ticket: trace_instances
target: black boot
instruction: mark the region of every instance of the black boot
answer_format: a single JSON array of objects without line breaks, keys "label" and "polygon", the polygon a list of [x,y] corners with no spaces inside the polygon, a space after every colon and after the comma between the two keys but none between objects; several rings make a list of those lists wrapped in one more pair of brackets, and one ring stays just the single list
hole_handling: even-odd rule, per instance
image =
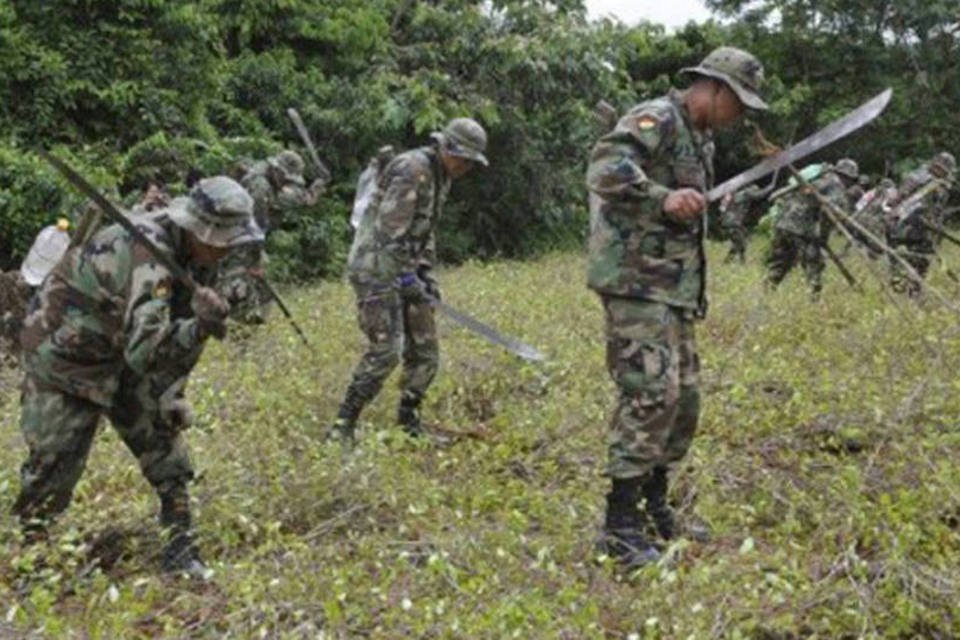
[{"label": "black boot", "polygon": [[160,523],[167,541],[161,553],[161,565],[164,572],[181,573],[193,578],[206,579],[210,577],[210,571],[202,561],[191,531],[191,519],[188,494],[184,486],[180,485],[160,494],[161,504]]},{"label": "black boot", "polygon": [[350,388],[340,406],[337,417],[328,434],[328,439],[338,441],[346,448],[352,448],[356,441],[356,424],[364,404]]},{"label": "black boot", "polygon": [[645,532],[646,524],[637,504],[641,478],[614,479],[611,490],[607,495],[607,509],[602,538],[598,544],[599,550],[613,558],[626,570],[632,571],[659,560],[661,555],[659,551],[648,539]]},{"label": "black boot", "polygon": [[657,466],[649,474],[644,477],[642,487],[642,493],[645,500],[645,511],[651,520],[657,534],[664,540],[671,540],[677,531],[673,513],[667,499],[668,481],[667,468],[663,466]]},{"label": "black boot", "polygon": [[415,392],[403,391],[398,408],[397,422],[408,436],[415,437],[421,437],[424,433],[421,423],[419,408],[422,401],[422,395]]}]

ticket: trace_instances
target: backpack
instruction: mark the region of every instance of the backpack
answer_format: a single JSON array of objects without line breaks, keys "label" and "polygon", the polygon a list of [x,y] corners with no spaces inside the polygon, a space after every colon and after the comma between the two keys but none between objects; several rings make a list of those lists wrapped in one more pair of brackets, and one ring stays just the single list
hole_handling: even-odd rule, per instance
[{"label": "backpack", "polygon": [[358,179],[350,222],[355,231],[359,228],[379,190],[380,175],[382,171],[396,155],[394,148],[389,145],[380,148],[375,156],[370,160]]}]

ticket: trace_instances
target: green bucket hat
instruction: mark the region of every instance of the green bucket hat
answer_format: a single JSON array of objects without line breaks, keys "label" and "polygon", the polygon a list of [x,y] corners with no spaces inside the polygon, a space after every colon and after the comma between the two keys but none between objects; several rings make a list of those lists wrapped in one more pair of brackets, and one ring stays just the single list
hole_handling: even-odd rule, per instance
[{"label": "green bucket hat", "polygon": [[268,164],[281,172],[286,182],[304,186],[305,182],[303,175],[305,169],[305,165],[303,159],[297,152],[290,150],[285,150],[267,160]]},{"label": "green bucket hat", "polygon": [[446,125],[442,132],[435,133],[431,136],[438,141],[446,151],[453,155],[466,158],[488,167],[488,161],[484,153],[487,146],[487,134],[483,127],[476,121],[470,118],[455,118]]},{"label": "green bucket hat", "polygon": [[226,176],[217,176],[199,181],[191,191],[189,197],[176,199],[168,206],[168,215],[176,225],[193,233],[200,242],[216,247],[227,248],[264,240],[264,233],[256,223],[253,215],[254,209],[254,200],[239,183]]},{"label": "green bucket hat", "polygon": [[683,68],[680,73],[701,75],[719,80],[728,85],[746,107],[756,110],[767,110],[768,106],[760,96],[760,89],[764,81],[764,73],[763,66],[756,57],[745,51],[732,47],[720,47],[711,52],[698,66]]}]

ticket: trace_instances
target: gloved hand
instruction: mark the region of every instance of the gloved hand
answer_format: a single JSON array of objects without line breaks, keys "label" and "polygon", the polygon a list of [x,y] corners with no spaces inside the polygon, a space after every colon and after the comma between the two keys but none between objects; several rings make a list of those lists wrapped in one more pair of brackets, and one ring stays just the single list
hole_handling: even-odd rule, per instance
[{"label": "gloved hand", "polygon": [[202,341],[211,335],[221,340],[226,336],[226,322],[230,309],[229,304],[220,297],[213,289],[206,287],[197,287],[191,300],[191,308],[198,322],[199,337]]},{"label": "gloved hand", "polygon": [[441,294],[438,283],[431,273],[431,267],[422,264],[417,271],[417,275],[423,284],[424,291],[431,297],[438,301],[441,300]]},{"label": "gloved hand", "polygon": [[401,298],[406,302],[412,304],[422,304],[428,302],[424,283],[416,273],[412,272],[408,272],[400,275],[397,279],[397,283]]}]

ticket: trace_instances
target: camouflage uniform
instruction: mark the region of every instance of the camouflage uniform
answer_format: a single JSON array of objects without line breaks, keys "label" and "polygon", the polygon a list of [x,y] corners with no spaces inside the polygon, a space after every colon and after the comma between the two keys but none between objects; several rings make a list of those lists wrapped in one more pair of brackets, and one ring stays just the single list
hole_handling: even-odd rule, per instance
[{"label": "camouflage uniform", "polygon": [[19,270],[18,271],[0,272],[0,344],[0,351],[6,351],[10,356],[19,353],[19,334],[26,311],[27,305],[33,290],[27,283]]},{"label": "camouflage uniform", "polygon": [[[952,169],[956,166],[954,161],[946,168],[944,176],[939,178],[932,174],[930,166],[924,166],[908,175],[898,192],[897,201],[886,221],[888,245],[898,252],[903,259],[915,269],[921,278],[925,277],[929,269],[939,238],[929,227],[942,228],[944,211],[949,193]],[[891,257],[889,261],[891,274],[891,285],[894,290],[914,296],[919,295],[921,286],[908,276],[899,262]],[[918,199],[905,207],[912,195]],[[920,190],[925,190],[925,194],[919,194]]]},{"label": "camouflage uniform", "polygon": [[[828,241],[832,226],[830,220],[822,214],[820,201],[802,186],[783,197],[782,211],[775,224],[775,230],[767,263],[768,269],[767,281],[775,288],[782,281],[799,260],[813,295],[817,296],[822,289],[822,275],[825,265],[821,247]],[[847,194],[847,187],[835,170],[828,170],[809,185],[835,206],[843,211],[847,211],[850,205]]]},{"label": "camouflage uniform", "polygon": [[[613,131],[602,137],[591,153],[587,174],[591,213],[587,285],[600,295],[605,314],[607,368],[619,391],[611,423],[606,474],[612,479],[600,548],[630,568],[655,560],[660,554],[647,537],[650,516],[660,537],[671,538],[674,526],[667,500],[667,467],[685,456],[695,435],[700,412],[699,365],[693,321],[706,315],[705,215],[687,223],[664,212],[664,202],[672,191],[687,187],[704,193],[713,181],[713,145],[710,132],[695,129],[682,94],[672,89],[667,96],[639,104],[620,119]],[[683,71],[724,82],[745,107],[767,108],[756,92],[762,80],[763,68],[751,54],[724,46],[711,53],[699,66]],[[642,513],[637,505],[641,495],[645,502]]]},{"label": "camouflage uniform", "polygon": [[[866,192],[856,204],[853,219],[873,235],[881,240],[885,239],[885,224],[884,217],[886,209],[891,201],[896,197],[896,189],[892,180],[883,179],[877,187]],[[850,232],[854,239],[866,248],[868,256],[872,259],[876,259],[882,254],[882,248],[857,228],[850,228]]]},{"label": "camouflage uniform", "polygon": [[[441,161],[441,149],[485,165],[486,135],[480,125],[469,119],[456,119],[450,123],[442,134],[434,134],[438,144],[408,151],[395,156],[379,174],[377,191],[361,220],[348,257],[348,277],[356,293],[359,325],[369,342],[368,349],[356,368],[340,409],[336,428],[341,436],[352,439],[354,424],[364,406],[377,395],[387,377],[402,359],[403,366],[401,405],[397,420],[411,433],[419,433],[419,406],[438,369],[439,350],[435,327],[434,309],[424,292],[437,299],[440,294],[429,272],[436,260],[435,226],[449,193],[451,179]],[[458,146],[456,136],[461,128],[478,138]]]},{"label": "camouflage uniform", "polygon": [[[162,522],[169,527],[179,522],[189,529],[186,485],[194,474],[181,433],[192,419],[183,394],[189,373],[199,358],[208,332],[193,310],[192,293],[119,224],[99,230],[86,245],[71,248],[46,279],[31,303],[21,336],[25,377],[23,386],[21,428],[30,453],[21,471],[21,490],[13,510],[28,527],[40,526],[66,508],[86,461],[101,415],[107,416],[138,461],[143,473],[162,498]],[[196,190],[225,204],[210,206],[235,207],[236,225],[216,227],[203,236],[204,222],[182,223],[184,217],[198,218],[192,200],[136,218],[138,229],[173,260],[190,268],[190,256],[184,229],[188,229],[202,242],[216,247],[263,238],[252,222],[252,201],[238,184],[224,177],[202,181]],[[209,282],[212,274],[209,269],[191,268],[196,283]]]},{"label": "camouflage uniform", "polygon": [[[282,226],[287,211],[314,205],[322,192],[324,181],[318,180],[308,189],[303,178],[304,165],[299,155],[292,151],[285,151],[277,156],[255,163],[243,176],[241,183],[254,200],[254,210],[257,223],[264,231]],[[235,250],[221,263],[218,289],[231,305],[232,317],[242,322],[253,324],[263,324],[272,297],[260,278],[255,273],[262,274],[267,264],[267,256],[262,243],[246,245]]]},{"label": "camouflage uniform", "polygon": [[712,144],[710,138],[692,127],[678,92],[672,91],[669,96],[637,105],[593,148],[586,181],[591,192],[591,228],[589,252],[588,286],[601,295],[606,314],[607,368],[621,391],[613,419],[607,469],[607,475],[621,479],[647,474],[654,466],[676,461],[685,455],[695,431],[699,412],[698,370],[693,319],[706,313],[703,221],[680,223],[669,218],[660,210],[668,191],[685,186],[705,191],[712,180]]},{"label": "camouflage uniform", "polygon": [[720,223],[724,234],[731,243],[731,247],[725,261],[730,262],[736,260],[744,264],[747,239],[746,219],[753,205],[765,196],[765,192],[758,187],[752,186],[731,195],[722,205]]}]

